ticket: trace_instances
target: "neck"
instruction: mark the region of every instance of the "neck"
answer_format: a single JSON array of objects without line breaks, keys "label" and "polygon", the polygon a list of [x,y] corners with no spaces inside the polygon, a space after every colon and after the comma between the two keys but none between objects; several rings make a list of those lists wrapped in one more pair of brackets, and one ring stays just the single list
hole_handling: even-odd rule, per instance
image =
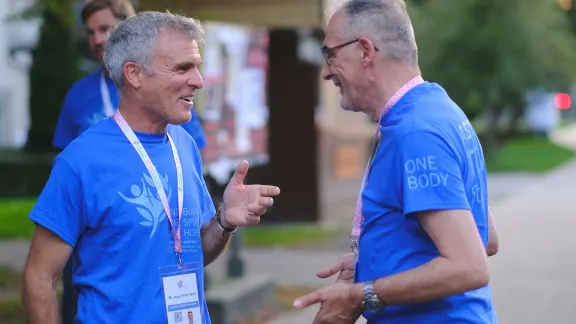
[{"label": "neck", "polygon": [[142,133],[157,134],[166,133],[167,131],[168,124],[159,120],[158,116],[153,115],[143,107],[138,105],[130,105],[124,102],[125,103],[121,103],[118,109],[127,123],[131,128],[134,131]]},{"label": "neck", "polygon": [[377,121],[378,121],[382,114],[386,104],[404,85],[414,78],[421,74],[420,73],[419,69],[409,68],[404,65],[395,65],[391,67],[387,67],[386,72],[376,74],[381,77],[375,81],[378,82],[377,90],[379,88],[378,102],[366,113]]}]

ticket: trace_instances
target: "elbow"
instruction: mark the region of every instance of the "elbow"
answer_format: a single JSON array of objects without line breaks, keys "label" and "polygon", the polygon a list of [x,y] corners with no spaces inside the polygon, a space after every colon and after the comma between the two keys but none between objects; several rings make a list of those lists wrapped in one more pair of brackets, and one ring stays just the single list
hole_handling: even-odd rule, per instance
[{"label": "elbow", "polygon": [[487,246],[486,251],[488,256],[493,256],[497,254],[499,250],[499,244],[498,242],[494,240],[495,241],[489,241]]},{"label": "elbow", "polygon": [[488,285],[490,278],[489,269],[485,255],[484,257],[485,259],[472,262],[468,262],[465,266],[461,267],[460,276],[461,280],[460,281],[461,293],[465,292],[479,289]]}]

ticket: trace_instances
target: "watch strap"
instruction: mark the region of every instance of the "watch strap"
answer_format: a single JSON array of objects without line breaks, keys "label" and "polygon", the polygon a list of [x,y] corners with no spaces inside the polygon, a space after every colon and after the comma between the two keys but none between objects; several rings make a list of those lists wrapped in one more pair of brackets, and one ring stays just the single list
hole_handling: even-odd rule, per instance
[{"label": "watch strap", "polygon": [[236,232],[237,228],[233,228],[235,229],[228,228],[222,225],[221,218],[221,207],[217,209],[216,216],[216,221],[221,230],[225,233],[229,234],[233,234]]}]

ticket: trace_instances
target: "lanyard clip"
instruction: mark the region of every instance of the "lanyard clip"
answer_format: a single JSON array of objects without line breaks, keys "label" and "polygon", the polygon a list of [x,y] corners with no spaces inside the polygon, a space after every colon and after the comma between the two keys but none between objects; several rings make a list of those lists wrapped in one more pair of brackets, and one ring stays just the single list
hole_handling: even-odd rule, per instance
[{"label": "lanyard clip", "polygon": [[178,259],[178,266],[177,264],[178,270],[182,270],[183,268],[183,262],[181,258],[180,253],[176,253],[176,255]]},{"label": "lanyard clip", "polygon": [[351,241],[352,241],[351,248],[352,252],[357,259],[358,256],[359,249],[358,246],[358,240],[354,238],[352,238]]}]

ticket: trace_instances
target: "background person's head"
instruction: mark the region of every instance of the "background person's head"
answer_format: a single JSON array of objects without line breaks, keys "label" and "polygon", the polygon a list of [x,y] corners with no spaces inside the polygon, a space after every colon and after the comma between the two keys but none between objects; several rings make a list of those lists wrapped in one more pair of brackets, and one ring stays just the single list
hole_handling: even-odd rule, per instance
[{"label": "background person's head", "polygon": [[373,85],[384,82],[389,82],[401,69],[406,68],[418,71],[418,60],[417,47],[411,22],[406,10],[406,6],[403,0],[350,0],[333,2],[326,12],[327,22],[323,51],[326,61],[322,71],[322,77],[327,80],[332,80],[336,86],[340,88],[342,108],[346,110],[359,111],[369,111],[383,105],[382,98],[385,94],[377,93],[379,87]]},{"label": "background person's head", "polygon": [[90,48],[93,54],[100,64],[103,64],[104,43],[107,31],[121,21],[135,14],[135,10],[129,0],[91,0],[83,8],[81,14],[82,23],[85,27],[88,34]]},{"label": "background person's head", "polygon": [[142,12],[123,21],[111,30],[107,39],[104,60],[108,72],[118,89],[121,99],[121,106],[131,106],[143,109],[147,116],[152,116],[154,122],[179,125],[188,122],[192,117],[191,112],[192,102],[195,90],[203,87],[203,81],[198,68],[201,61],[199,47],[203,42],[204,33],[200,22],[195,19],[169,13],[151,12]]}]

